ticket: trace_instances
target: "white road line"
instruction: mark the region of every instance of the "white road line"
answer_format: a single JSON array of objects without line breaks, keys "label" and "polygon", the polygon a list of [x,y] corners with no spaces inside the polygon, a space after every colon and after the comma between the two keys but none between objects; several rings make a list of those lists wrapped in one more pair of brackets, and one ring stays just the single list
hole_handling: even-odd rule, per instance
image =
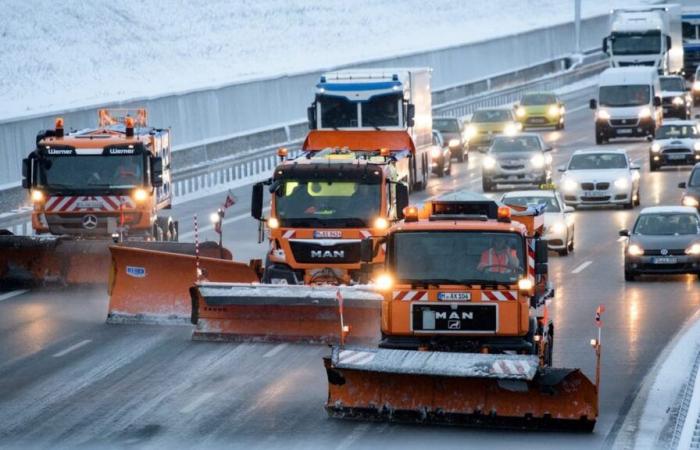
[{"label": "white road line", "polygon": [[22,290],[17,290],[5,293],[1,295],[0,296],[0,301],[8,300],[9,299],[23,294],[29,291],[28,289],[24,289]]},{"label": "white road line", "polygon": [[213,392],[205,392],[181,409],[178,411],[182,414],[186,414],[190,413],[196,409],[216,394]]},{"label": "white road line", "polygon": [[285,343],[281,343],[273,348],[263,355],[263,358],[267,358],[271,357],[275,355],[285,348],[289,344]]},{"label": "white road line", "polygon": [[61,357],[88,344],[93,341],[89,339],[86,339],[57,353],[56,353],[52,356],[55,358]]},{"label": "white road line", "polygon": [[[248,218],[252,218],[249,212],[245,214],[241,214],[227,219],[224,219],[223,224],[224,225],[238,221]],[[194,230],[184,233],[182,233],[178,236],[181,238],[190,238],[194,236]],[[215,227],[212,225],[208,225],[200,228],[199,229],[200,236],[204,232],[211,230]],[[271,209],[268,207],[263,209],[263,212],[267,212]]]},{"label": "white road line", "polygon": [[581,272],[585,269],[590,265],[592,264],[592,261],[586,261],[573,270],[572,271],[571,273],[573,274],[577,274]]},{"label": "white road line", "polygon": [[352,432],[341,441],[338,446],[335,446],[336,450],[345,450],[351,447],[353,443],[363,436],[370,428],[370,424],[364,423],[355,426]]}]

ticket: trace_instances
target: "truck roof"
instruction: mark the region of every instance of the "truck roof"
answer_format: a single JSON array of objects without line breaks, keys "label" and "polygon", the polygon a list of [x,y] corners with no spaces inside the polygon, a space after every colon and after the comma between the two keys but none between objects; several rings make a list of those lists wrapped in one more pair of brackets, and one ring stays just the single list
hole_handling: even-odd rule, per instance
[{"label": "truck roof", "polygon": [[111,126],[95,129],[90,129],[82,130],[66,134],[62,138],[48,134],[38,139],[37,144],[42,146],[51,145],[55,146],[64,145],[74,147],[78,149],[89,148],[102,148],[115,145],[126,145],[140,143],[147,143],[154,129],[150,128],[134,128],[134,134],[131,138],[126,136],[126,130],[124,125],[119,124]]},{"label": "truck roof", "polygon": [[634,66],[630,66],[628,67],[619,67],[609,68],[602,72],[599,77],[599,86],[645,84],[650,84],[659,76],[654,67]]},{"label": "truck roof", "polygon": [[375,80],[381,79],[382,80],[393,79],[395,75],[398,80],[405,78],[408,73],[413,72],[430,72],[433,70],[428,67],[400,68],[378,68],[346,69],[324,73],[321,77],[321,82],[332,81],[343,82]]}]

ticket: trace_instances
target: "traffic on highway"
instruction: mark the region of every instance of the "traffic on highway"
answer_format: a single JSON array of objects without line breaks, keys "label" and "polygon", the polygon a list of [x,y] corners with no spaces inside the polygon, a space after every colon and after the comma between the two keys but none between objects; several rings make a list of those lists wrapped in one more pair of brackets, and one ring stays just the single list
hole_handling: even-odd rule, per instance
[{"label": "traffic on highway", "polygon": [[375,448],[452,447],[499,448],[654,448],[681,426],[668,418],[650,443],[640,438],[651,385],[700,305],[700,116],[694,116],[695,68],[676,58],[681,9],[675,6],[614,9],[596,76],[550,90],[524,90],[517,99],[476,106],[467,114],[434,113],[435,72],[430,66],[339,69],[325,72],[308,87],[307,131],[300,145],[280,146],[267,176],[175,203],[173,176],[177,130],[151,122],[147,108],[100,108],[94,127],[75,130],[59,115],[50,129],[40,130],[21,167],[22,186],[31,205],[31,236],[0,232],[0,447],[17,448]]}]

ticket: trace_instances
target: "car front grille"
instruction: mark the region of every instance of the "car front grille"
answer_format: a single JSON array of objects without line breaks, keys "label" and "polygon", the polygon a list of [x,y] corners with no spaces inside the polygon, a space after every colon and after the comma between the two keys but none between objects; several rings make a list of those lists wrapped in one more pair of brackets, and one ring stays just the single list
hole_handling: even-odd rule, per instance
[{"label": "car front grille", "polygon": [[661,153],[665,154],[690,153],[690,150],[686,148],[669,148],[671,149],[666,149]]},{"label": "car front grille", "polygon": [[647,256],[680,256],[685,255],[685,250],[683,249],[667,249],[667,251],[666,255],[662,255],[661,250],[662,249],[648,249],[644,250],[644,255]]},{"label": "car front grille", "polygon": [[582,197],[582,201],[585,202],[599,202],[606,201],[610,200],[610,196],[594,196],[590,197]]},{"label": "car front grille", "polygon": [[631,119],[610,119],[610,124],[613,126],[635,126],[638,124],[638,120],[630,118]]}]

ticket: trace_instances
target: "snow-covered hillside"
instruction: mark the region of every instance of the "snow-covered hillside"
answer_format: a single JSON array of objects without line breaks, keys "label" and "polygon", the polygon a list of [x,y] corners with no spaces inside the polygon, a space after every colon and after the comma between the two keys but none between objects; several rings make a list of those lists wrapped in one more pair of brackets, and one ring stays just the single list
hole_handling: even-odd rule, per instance
[{"label": "snow-covered hillside", "polygon": [[[98,0],[4,0],[0,23],[0,119],[89,104],[201,88],[243,80],[309,70],[469,42],[571,20],[573,16],[573,0],[500,0],[478,1],[450,0],[429,1],[423,0],[209,0],[202,2],[175,0],[125,0],[117,2]],[[584,0],[583,17],[603,13],[620,0]]]}]

